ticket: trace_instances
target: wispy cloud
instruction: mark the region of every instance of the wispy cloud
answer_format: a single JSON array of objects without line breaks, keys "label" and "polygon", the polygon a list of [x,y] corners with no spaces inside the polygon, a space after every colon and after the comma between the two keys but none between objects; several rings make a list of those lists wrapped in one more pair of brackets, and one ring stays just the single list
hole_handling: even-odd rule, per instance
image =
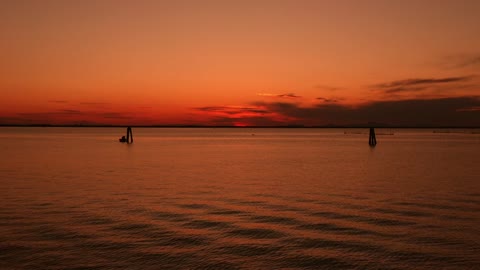
[{"label": "wispy cloud", "polygon": [[80,105],[86,107],[102,108],[107,106],[108,105],[112,103],[102,102],[79,102],[81,103],[77,103]]},{"label": "wispy cloud", "polygon": [[82,111],[71,109],[61,109],[63,110],[58,110],[46,112],[30,113],[19,113],[16,115],[23,117],[42,117],[61,116],[78,115],[82,115],[83,113]]},{"label": "wispy cloud", "polygon": [[257,96],[271,97],[280,98],[287,98],[292,99],[301,98],[302,96],[297,95],[293,93],[280,94],[264,93],[257,93]]},{"label": "wispy cloud", "polygon": [[317,84],[319,85],[315,85],[314,88],[323,90],[332,91],[342,90],[343,88],[341,87],[325,85]]},{"label": "wispy cloud", "polygon": [[255,95],[259,96],[270,97],[274,97],[278,96],[278,94],[266,93],[258,93]]},{"label": "wispy cloud", "polygon": [[340,101],[340,99],[338,98],[331,98],[317,97],[316,100],[319,100],[326,103],[336,103]]},{"label": "wispy cloud", "polygon": [[460,76],[456,77],[432,78],[417,78],[401,80],[394,81],[372,85],[371,88],[377,90],[381,90],[386,93],[412,92],[417,92],[435,88],[439,89],[446,85],[457,85],[460,83],[464,83],[472,80],[474,76]]},{"label": "wispy cloud", "polygon": [[127,115],[123,113],[111,112],[107,112],[103,113],[99,113],[98,115],[104,118],[113,119],[130,119],[133,117]]},{"label": "wispy cloud", "polygon": [[480,56],[475,56],[464,60],[463,62],[459,63],[459,67],[467,67],[471,66],[480,67]]},{"label": "wispy cloud", "polygon": [[245,126],[243,125],[252,126],[274,126],[285,125],[285,122],[274,119],[276,118],[265,116],[241,116],[236,118],[226,117],[214,117],[209,120],[209,124],[217,126]]},{"label": "wispy cloud", "polygon": [[65,109],[42,112],[28,112],[16,113],[14,116],[17,123],[36,123],[40,124],[59,123],[67,124],[90,123],[98,123],[111,124],[112,122],[118,123],[124,120],[133,120],[135,117],[123,112],[92,110],[78,110],[73,108],[71,109]]},{"label": "wispy cloud", "polygon": [[20,124],[25,123],[29,124],[31,122],[25,121],[25,118],[16,116],[15,117],[11,116],[0,116],[0,124],[4,124],[2,125],[9,124]]},{"label": "wispy cloud", "polygon": [[208,106],[204,107],[200,107],[192,108],[195,110],[205,112],[209,112],[225,114],[229,115],[248,114],[262,114],[267,113],[269,112],[263,109],[264,108],[257,107],[235,106]]},{"label": "wispy cloud", "polygon": [[284,98],[301,98],[301,96],[299,96],[293,93],[289,93],[287,94],[283,94],[277,95],[277,97]]},{"label": "wispy cloud", "polygon": [[443,58],[436,64],[443,68],[448,69],[479,69],[480,67],[480,53],[474,54],[470,53],[464,54],[451,55]]},{"label": "wispy cloud", "polygon": [[61,110],[57,113],[68,114],[82,114],[82,111],[78,110],[70,109],[65,109]]},{"label": "wispy cloud", "polygon": [[259,126],[284,125],[289,123],[289,121],[294,119],[275,113],[271,110],[266,108],[263,104],[255,104],[253,103],[248,106],[214,106],[193,108],[197,113],[200,112],[203,119],[210,124],[217,125],[229,125],[238,126],[240,125]]}]

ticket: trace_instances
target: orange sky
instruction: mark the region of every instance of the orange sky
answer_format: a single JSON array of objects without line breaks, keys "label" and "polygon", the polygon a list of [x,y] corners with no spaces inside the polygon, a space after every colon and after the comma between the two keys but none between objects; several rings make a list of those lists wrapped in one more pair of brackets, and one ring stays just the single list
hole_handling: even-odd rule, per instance
[{"label": "orange sky", "polygon": [[158,125],[185,124],[213,125],[364,124],[370,121],[399,125],[480,125],[480,1],[340,1],[284,1],[280,0],[264,1],[121,1],[51,1],[19,0],[0,2],[0,124],[80,124]]}]

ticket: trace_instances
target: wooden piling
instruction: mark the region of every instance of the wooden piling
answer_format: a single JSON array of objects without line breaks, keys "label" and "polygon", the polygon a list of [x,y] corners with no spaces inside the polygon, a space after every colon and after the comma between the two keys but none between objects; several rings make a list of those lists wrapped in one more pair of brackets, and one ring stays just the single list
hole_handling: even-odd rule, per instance
[{"label": "wooden piling", "polygon": [[133,143],[133,135],[131,127],[127,127],[127,134],[126,139],[127,143]]},{"label": "wooden piling", "polygon": [[374,128],[370,128],[369,137],[369,145],[372,147],[376,146],[377,142],[376,139],[375,132]]}]

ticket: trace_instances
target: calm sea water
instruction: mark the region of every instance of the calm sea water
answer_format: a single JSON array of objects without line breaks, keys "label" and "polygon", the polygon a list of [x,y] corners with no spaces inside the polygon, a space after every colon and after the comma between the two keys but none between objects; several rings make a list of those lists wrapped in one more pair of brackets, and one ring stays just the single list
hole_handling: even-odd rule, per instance
[{"label": "calm sea water", "polygon": [[431,130],[378,130],[379,135],[377,148],[368,147],[368,130],[322,129],[133,129],[135,142],[130,145],[118,143],[118,139],[126,130],[117,128],[0,128],[0,269],[340,269],[480,269],[480,134],[456,133],[435,133]]}]

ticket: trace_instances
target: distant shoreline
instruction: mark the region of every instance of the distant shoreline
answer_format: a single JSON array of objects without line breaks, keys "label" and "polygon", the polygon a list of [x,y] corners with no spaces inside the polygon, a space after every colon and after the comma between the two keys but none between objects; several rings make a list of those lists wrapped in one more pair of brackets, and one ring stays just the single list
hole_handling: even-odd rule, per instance
[{"label": "distant shoreline", "polygon": [[[474,127],[476,126],[391,126],[377,125],[374,124],[370,125],[346,126],[335,126],[331,125],[325,126],[303,126],[299,125],[283,126],[220,126],[186,125],[130,125],[130,127],[135,128],[224,128],[243,129],[254,128],[277,129],[324,129],[343,129],[347,128],[356,129],[370,128],[370,127],[386,129],[480,129],[480,126]],[[51,125],[47,124],[29,125],[6,125],[0,124],[0,127],[37,127],[68,128],[126,128],[128,125]]]}]

